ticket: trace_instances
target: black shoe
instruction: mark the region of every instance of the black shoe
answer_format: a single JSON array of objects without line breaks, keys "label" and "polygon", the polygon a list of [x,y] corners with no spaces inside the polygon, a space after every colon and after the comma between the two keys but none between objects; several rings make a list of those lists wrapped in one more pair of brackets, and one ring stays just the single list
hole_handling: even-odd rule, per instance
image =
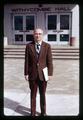
[{"label": "black shoe", "polygon": [[35,117],[35,114],[31,114],[29,115]]},{"label": "black shoe", "polygon": [[47,116],[47,114],[45,113],[41,113],[40,116]]}]

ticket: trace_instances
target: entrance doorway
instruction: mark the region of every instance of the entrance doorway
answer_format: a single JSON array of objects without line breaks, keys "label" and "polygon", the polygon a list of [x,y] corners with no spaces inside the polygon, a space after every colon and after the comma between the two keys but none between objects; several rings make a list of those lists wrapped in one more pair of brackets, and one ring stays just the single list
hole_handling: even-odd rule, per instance
[{"label": "entrance doorway", "polygon": [[44,18],[43,16],[43,18],[39,20],[39,15],[33,14],[14,14],[13,17],[13,36],[14,44],[25,44],[33,40],[33,31],[36,27],[37,26],[39,25],[40,27],[42,26],[42,22],[46,23],[45,24],[44,29],[45,34],[45,38],[47,42],[60,45],[61,44],[65,45],[69,43],[70,38],[71,34],[71,13],[46,13]]},{"label": "entrance doorway", "polygon": [[33,31],[36,26],[36,15],[34,14],[30,14],[24,15],[20,14],[18,15],[14,15],[13,18],[13,35],[14,43],[17,44],[27,44],[25,43],[29,42],[33,40]]},{"label": "entrance doorway", "polygon": [[48,42],[54,43],[57,44],[68,44],[69,42],[71,31],[71,14],[69,13],[53,13],[49,14],[46,14],[46,26],[47,38]]}]

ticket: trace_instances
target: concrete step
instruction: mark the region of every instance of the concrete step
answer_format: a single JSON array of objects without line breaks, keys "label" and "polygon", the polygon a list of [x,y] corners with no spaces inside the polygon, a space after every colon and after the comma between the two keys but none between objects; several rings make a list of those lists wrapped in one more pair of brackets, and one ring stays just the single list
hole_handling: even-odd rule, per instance
[{"label": "concrete step", "polygon": [[[66,47],[68,46],[63,47],[59,46],[61,47],[58,47],[54,46],[56,47],[51,47],[53,51],[54,50],[56,49],[57,50],[79,50],[79,48],[77,47]],[[4,47],[4,51],[5,50],[9,49],[7,50],[12,49],[25,49],[25,46],[18,46],[20,47],[12,46],[10,47],[9,45],[8,47]]]},{"label": "concrete step", "polygon": [[[60,50],[55,49],[54,51],[52,48],[52,52],[54,53],[58,52],[56,53],[64,53],[62,52],[67,53],[74,53],[72,52],[76,53],[74,52],[79,53],[79,50],[76,49],[74,50],[69,49],[71,50],[64,49],[66,50],[62,50],[58,49]],[[25,52],[25,49],[5,49],[4,52]]]},{"label": "concrete step", "polygon": [[59,52],[57,53],[61,52],[59,53],[64,52],[68,52],[66,53],[71,52],[79,52],[79,49],[66,49],[68,48],[64,49],[59,48],[61,49],[54,48],[56,49],[52,49],[52,52]]},{"label": "concrete step", "polygon": [[[53,49],[57,48],[55,49],[79,49],[79,47],[77,47],[66,45],[51,45],[51,48]],[[22,49],[26,47],[26,45],[7,45],[9,46],[5,46],[4,49],[8,49],[12,48],[13,50],[13,48],[17,49],[20,48],[18,49],[22,48]]]},{"label": "concrete step", "polygon": [[[75,60],[79,60],[79,56],[63,56],[59,55],[61,56],[57,55],[59,56],[54,56],[51,58],[56,59],[68,59]],[[5,55],[4,58],[7,59],[24,59],[24,56],[22,55]]]},{"label": "concrete step", "polygon": [[[54,56],[51,58],[56,59],[64,59],[67,60],[65,59],[75,60],[79,60],[79,57],[77,56]],[[17,56],[19,55],[5,55],[4,58],[7,59],[24,59],[24,56],[22,55]]]},{"label": "concrete step", "polygon": [[[52,53],[53,59],[79,59],[79,48],[69,47],[70,46],[66,47],[68,46],[63,47],[63,46],[58,47],[54,46],[56,47],[52,47]],[[15,59],[13,58],[18,59],[24,59],[25,51],[25,45],[21,46],[8,46],[4,48],[4,58],[10,58]]]},{"label": "concrete step", "polygon": [[79,60],[79,57],[77,56],[53,56],[53,60],[54,59],[60,60],[58,59],[67,60]]},{"label": "concrete step", "polygon": [[[71,52],[66,53],[68,52],[62,52],[56,53],[58,52],[52,52],[52,55],[55,56],[61,56],[59,55],[68,56],[79,56],[79,53],[75,52],[73,52],[75,53]],[[4,55],[23,55],[24,57],[25,53],[20,51],[19,52],[15,51],[17,52],[13,52],[9,51],[11,52],[7,51],[9,52],[4,52]]]},{"label": "concrete step", "polygon": [[[52,52],[54,53],[58,52],[56,53],[74,53],[72,52],[76,53],[74,52],[79,53],[79,49],[77,48],[72,48],[74,49],[70,48],[55,48],[53,49],[52,47]],[[5,47],[4,52],[25,52],[25,48],[6,48]]]}]

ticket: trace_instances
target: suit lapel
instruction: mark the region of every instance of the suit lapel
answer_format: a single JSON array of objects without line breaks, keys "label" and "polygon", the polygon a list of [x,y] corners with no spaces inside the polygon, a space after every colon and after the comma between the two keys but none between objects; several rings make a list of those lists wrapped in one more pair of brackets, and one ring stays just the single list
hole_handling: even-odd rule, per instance
[{"label": "suit lapel", "polygon": [[[43,53],[45,52],[45,45],[43,41],[42,42],[41,47],[39,55],[39,60],[38,60],[39,62],[41,58]],[[37,61],[37,56],[35,47],[35,43],[34,42],[30,45],[32,46],[30,46],[34,56],[36,59]]]},{"label": "suit lapel", "polygon": [[33,42],[30,47],[31,47],[31,49],[35,58],[37,59],[36,51],[35,47],[35,43]]},{"label": "suit lapel", "polygon": [[43,41],[42,42],[40,51],[39,58],[39,62],[41,58],[43,53],[45,52],[45,45]]}]

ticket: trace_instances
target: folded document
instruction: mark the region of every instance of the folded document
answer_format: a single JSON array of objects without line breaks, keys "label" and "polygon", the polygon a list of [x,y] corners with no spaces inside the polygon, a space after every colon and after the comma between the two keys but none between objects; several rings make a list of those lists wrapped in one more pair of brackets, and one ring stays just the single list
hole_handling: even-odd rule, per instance
[{"label": "folded document", "polygon": [[44,78],[45,76],[45,81],[48,81],[48,68],[46,66],[43,70]]}]

